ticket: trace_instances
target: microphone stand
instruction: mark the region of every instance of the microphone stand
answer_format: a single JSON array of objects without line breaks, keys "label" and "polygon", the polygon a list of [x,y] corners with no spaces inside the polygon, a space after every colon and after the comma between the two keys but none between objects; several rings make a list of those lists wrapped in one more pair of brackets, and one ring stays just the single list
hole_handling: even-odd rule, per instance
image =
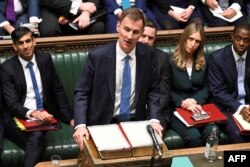
[{"label": "microphone stand", "polygon": [[153,150],[150,162],[150,167],[154,167],[155,157],[155,149],[156,149],[154,144],[153,149]]}]

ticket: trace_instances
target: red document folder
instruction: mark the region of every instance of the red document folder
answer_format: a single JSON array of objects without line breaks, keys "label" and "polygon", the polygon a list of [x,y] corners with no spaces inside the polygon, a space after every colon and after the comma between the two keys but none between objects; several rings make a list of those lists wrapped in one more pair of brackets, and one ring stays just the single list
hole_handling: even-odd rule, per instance
[{"label": "red document folder", "polygon": [[19,118],[14,118],[17,125],[21,130],[28,131],[45,130],[57,130],[58,128],[58,122],[53,116],[50,122],[51,123],[44,123],[43,121],[39,120],[27,120]]},{"label": "red document folder", "polygon": [[232,118],[234,122],[238,128],[240,132],[241,135],[250,135],[249,124],[249,122],[247,125],[243,123],[245,121],[242,119],[238,119],[240,118],[234,115],[236,114],[232,115]]},{"label": "red document folder", "polygon": [[[217,107],[215,104],[211,103],[212,104],[206,104],[202,105],[202,109],[209,114],[210,118],[208,119],[197,121],[195,121],[192,117],[192,113],[190,111],[180,108],[176,108],[176,112],[178,112],[174,114],[176,115],[182,122],[183,120],[185,121],[184,123],[188,126],[200,126],[211,123],[215,122],[216,123],[225,123],[225,122],[227,119],[224,115]],[[178,114],[180,117],[177,116]]]}]

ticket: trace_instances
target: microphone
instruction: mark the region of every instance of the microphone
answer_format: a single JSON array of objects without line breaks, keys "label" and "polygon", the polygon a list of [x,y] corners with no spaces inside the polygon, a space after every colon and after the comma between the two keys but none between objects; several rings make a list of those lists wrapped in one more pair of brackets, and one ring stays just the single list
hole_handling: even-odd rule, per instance
[{"label": "microphone", "polygon": [[162,155],[158,141],[155,135],[153,127],[149,124],[148,126],[147,124],[147,130],[151,137],[153,142],[153,145],[158,152],[160,157],[162,156]]}]

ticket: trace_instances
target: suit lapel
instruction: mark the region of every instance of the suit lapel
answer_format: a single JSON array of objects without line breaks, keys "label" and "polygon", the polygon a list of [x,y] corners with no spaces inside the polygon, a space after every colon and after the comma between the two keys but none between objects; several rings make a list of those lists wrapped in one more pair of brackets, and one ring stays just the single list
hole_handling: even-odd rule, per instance
[{"label": "suit lapel", "polygon": [[136,82],[135,93],[135,104],[137,103],[138,97],[140,93],[142,85],[142,81],[144,73],[145,63],[145,61],[143,57],[144,53],[143,49],[139,49],[140,46],[137,43],[136,48],[136,79],[135,84]]},{"label": "suit lapel", "polygon": [[223,56],[222,60],[225,61],[224,65],[226,66],[225,69],[231,69],[233,70],[229,70],[228,73],[231,77],[229,78],[232,78],[232,81],[235,85],[237,88],[237,70],[235,60],[231,49],[232,45],[230,45],[225,49],[225,53],[221,56]]},{"label": "suit lapel", "polygon": [[115,88],[116,76],[115,78],[116,72],[115,74],[116,70],[116,43],[112,43],[110,50],[110,52],[106,54],[104,62],[104,67],[106,72],[105,72],[107,77],[107,81],[112,100],[113,102],[115,99]]},{"label": "suit lapel", "polygon": [[26,90],[27,92],[26,87],[27,87],[24,73],[23,68],[19,60],[17,55],[16,54],[14,61],[14,69],[17,80],[17,83],[19,80],[21,87],[21,88],[25,93],[22,94],[26,94]]},{"label": "suit lapel", "polygon": [[250,99],[249,95],[250,93],[249,89],[250,87],[249,88],[250,82],[250,75],[249,77],[250,71],[250,67],[249,69],[250,65],[250,49],[248,49],[245,63],[245,87],[246,95],[248,95],[248,99]]}]

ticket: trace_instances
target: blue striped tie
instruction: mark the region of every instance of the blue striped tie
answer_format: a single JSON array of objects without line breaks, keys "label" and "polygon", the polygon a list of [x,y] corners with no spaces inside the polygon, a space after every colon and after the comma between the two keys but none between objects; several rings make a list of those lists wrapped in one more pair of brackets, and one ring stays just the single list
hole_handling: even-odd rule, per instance
[{"label": "blue striped tie", "polygon": [[124,10],[131,7],[130,0],[122,0],[122,6],[123,10]]},{"label": "blue striped tie", "polygon": [[123,77],[121,93],[121,99],[120,108],[119,121],[129,121],[130,119],[130,104],[131,86],[131,71],[130,67],[129,62],[130,57],[128,56],[127,56],[123,59],[125,60],[123,72]]},{"label": "blue striped tie", "polygon": [[37,110],[42,110],[43,108],[42,100],[40,95],[36,79],[35,74],[33,68],[33,63],[31,62],[30,61],[27,65],[28,69],[29,67],[30,74],[32,81],[34,91],[36,100]]}]

